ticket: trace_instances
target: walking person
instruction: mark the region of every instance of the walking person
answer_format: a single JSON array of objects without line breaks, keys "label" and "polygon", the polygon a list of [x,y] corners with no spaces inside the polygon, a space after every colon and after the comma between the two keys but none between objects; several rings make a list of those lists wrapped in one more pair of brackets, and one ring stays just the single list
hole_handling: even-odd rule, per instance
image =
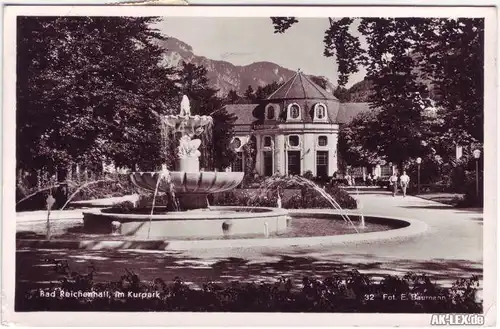
[{"label": "walking person", "polygon": [[400,183],[403,193],[403,197],[406,197],[406,192],[410,181],[410,177],[406,174],[406,171],[403,171],[403,173],[400,177]]},{"label": "walking person", "polygon": [[389,181],[390,187],[391,185],[392,193],[393,197],[395,197],[397,192],[397,186],[398,178],[396,174],[397,173],[393,173],[391,177],[390,175]]}]

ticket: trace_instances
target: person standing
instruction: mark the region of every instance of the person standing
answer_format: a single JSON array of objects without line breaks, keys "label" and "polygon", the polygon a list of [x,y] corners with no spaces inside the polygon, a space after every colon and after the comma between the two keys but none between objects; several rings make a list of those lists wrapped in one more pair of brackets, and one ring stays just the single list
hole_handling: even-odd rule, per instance
[{"label": "person standing", "polygon": [[390,176],[389,181],[390,187],[391,185],[392,193],[393,197],[395,197],[397,192],[397,184],[398,178],[395,172],[391,175],[393,176]]},{"label": "person standing", "polygon": [[406,192],[410,181],[410,177],[406,174],[406,171],[403,171],[403,173],[400,177],[400,183],[403,193],[403,197],[406,197]]}]

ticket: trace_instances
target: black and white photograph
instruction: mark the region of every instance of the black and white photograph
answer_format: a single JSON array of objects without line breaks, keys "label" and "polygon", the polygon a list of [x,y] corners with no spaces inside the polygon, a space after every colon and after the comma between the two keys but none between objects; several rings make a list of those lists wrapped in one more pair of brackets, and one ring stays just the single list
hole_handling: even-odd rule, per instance
[{"label": "black and white photograph", "polygon": [[[3,144],[3,264],[8,261],[9,275],[3,277],[2,292],[9,290],[8,306],[18,319],[44,315],[50,320],[51,312],[74,312],[84,319],[87,312],[125,316],[130,312],[147,312],[167,325],[169,313],[193,316],[214,313],[300,316],[348,314],[342,324],[369,324],[391,315],[427,316],[414,325],[493,324],[496,286],[496,93],[496,8],[242,7],[151,6],[49,7],[14,6],[5,10]],[[146,315],[130,320],[145,324]],[[244,317],[230,321],[243,326]]]}]

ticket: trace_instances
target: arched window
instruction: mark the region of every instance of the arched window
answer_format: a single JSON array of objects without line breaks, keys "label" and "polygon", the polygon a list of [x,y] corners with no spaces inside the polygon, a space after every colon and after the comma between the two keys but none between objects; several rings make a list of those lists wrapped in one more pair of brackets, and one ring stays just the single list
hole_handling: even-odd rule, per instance
[{"label": "arched window", "polygon": [[314,106],[314,116],[315,120],[326,120],[327,118],[327,109],[326,105],[322,103],[319,103]]},{"label": "arched window", "polygon": [[300,142],[300,139],[298,135],[293,135],[289,136],[289,145],[293,147],[299,146]]},{"label": "arched window", "polygon": [[292,103],[294,104],[290,104],[288,108],[288,118],[293,120],[297,120],[300,119],[301,115],[301,110],[300,106],[296,103]]},{"label": "arched window", "polygon": [[274,105],[270,104],[269,104],[266,109],[266,119],[271,120],[275,118],[276,114],[276,109]]},{"label": "arched window", "polygon": [[318,146],[322,146],[323,147],[328,145],[328,140],[327,136],[319,136],[318,139]]},{"label": "arched window", "polygon": [[264,139],[264,147],[271,147],[272,145],[272,138],[269,136],[265,136]]}]

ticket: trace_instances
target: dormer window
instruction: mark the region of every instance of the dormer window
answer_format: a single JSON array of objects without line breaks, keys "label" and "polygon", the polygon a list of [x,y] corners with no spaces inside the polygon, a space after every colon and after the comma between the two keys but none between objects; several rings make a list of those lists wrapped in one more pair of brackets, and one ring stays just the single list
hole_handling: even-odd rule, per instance
[{"label": "dormer window", "polygon": [[271,147],[272,145],[272,138],[269,136],[265,136],[264,139],[264,147]]},{"label": "dormer window", "polygon": [[327,109],[326,105],[322,103],[319,103],[314,106],[314,120],[323,121],[325,121],[327,118]]},{"label": "dormer window", "polygon": [[288,105],[288,118],[292,120],[300,120],[301,114],[301,110],[300,106],[296,103],[295,103]]},{"label": "dormer window", "polygon": [[276,118],[276,114],[277,114],[279,108],[278,105],[274,104],[268,104],[266,107],[266,119],[268,120],[272,120]]}]

